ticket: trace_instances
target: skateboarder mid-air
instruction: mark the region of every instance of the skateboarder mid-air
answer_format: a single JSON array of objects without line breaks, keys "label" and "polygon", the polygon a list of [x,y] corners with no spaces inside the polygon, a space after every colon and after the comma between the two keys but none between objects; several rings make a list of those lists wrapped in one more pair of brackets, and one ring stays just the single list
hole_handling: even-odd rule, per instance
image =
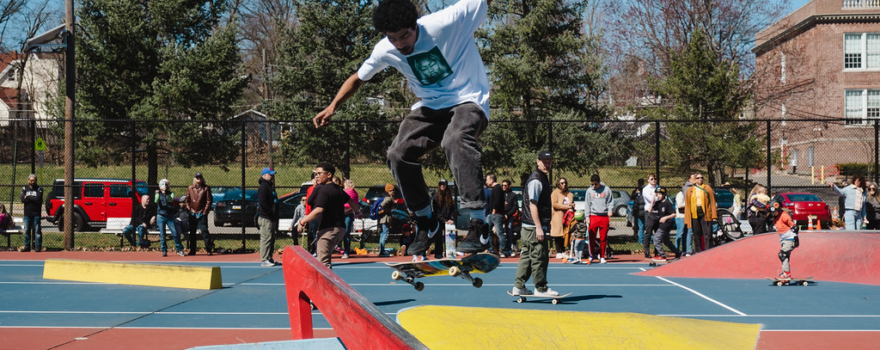
[{"label": "skateboarder mid-air", "polygon": [[481,150],[477,140],[488,124],[489,112],[489,84],[487,74],[474,39],[474,33],[485,21],[490,0],[462,0],[447,8],[420,18],[416,8],[410,0],[380,0],[373,13],[373,26],[387,36],[375,45],[371,54],[358,70],[346,80],[329,106],[312,119],[316,127],[326,126],[341,104],[355,94],[362,84],[391,65],[405,76],[414,94],[420,99],[400,125],[398,133],[387,152],[389,167],[409,210],[417,214],[417,230],[415,240],[407,249],[407,254],[416,255],[425,252],[434,236],[444,227],[432,213],[431,200],[421,169],[420,157],[441,145],[444,149],[453,175],[461,192],[461,208],[470,210],[469,232],[459,246],[459,252],[474,253],[487,249],[489,241],[485,220]]},{"label": "skateboarder mid-air", "polygon": [[788,209],[783,209],[779,202],[774,202],[771,207],[771,214],[773,218],[773,224],[780,236],[780,241],[781,247],[778,256],[782,263],[782,272],[777,278],[781,280],[791,280],[790,265],[790,259],[791,253],[798,245],[798,238],[795,224],[788,212]]}]

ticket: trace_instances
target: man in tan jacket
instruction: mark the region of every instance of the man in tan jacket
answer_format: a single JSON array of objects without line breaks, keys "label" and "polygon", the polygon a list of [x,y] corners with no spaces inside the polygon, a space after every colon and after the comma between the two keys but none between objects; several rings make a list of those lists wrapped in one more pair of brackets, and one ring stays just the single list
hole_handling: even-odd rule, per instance
[{"label": "man in tan jacket", "polygon": [[213,245],[208,228],[208,215],[211,209],[213,198],[210,187],[206,185],[201,172],[195,174],[193,184],[187,188],[185,202],[185,207],[189,212],[189,240],[188,238],[189,255],[195,255],[197,250],[196,230],[201,231],[201,235],[208,255],[212,255],[213,251]]},{"label": "man in tan jacket", "polygon": [[689,229],[693,230],[695,252],[699,253],[710,248],[711,236],[711,224],[717,217],[717,205],[714,191],[708,184],[704,184],[704,178],[702,174],[696,173],[694,178],[695,182],[693,186],[688,189],[685,195],[685,224]]}]

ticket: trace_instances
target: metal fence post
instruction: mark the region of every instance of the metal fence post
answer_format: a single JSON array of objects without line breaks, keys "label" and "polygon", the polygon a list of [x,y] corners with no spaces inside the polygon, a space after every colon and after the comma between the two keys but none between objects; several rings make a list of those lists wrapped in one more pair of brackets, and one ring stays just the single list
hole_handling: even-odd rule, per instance
[{"label": "metal fence post", "polygon": [[767,132],[766,149],[767,161],[766,159],[767,175],[767,189],[768,193],[771,193],[771,170],[772,166],[771,149],[771,121],[767,120],[766,122]]},{"label": "metal fence post", "polygon": [[34,119],[31,119],[30,126],[31,126],[30,131],[31,140],[30,145],[31,145],[30,149],[31,155],[31,174],[36,174],[36,121],[34,115]]},{"label": "metal fence post", "polygon": [[[548,150],[552,155],[553,151],[553,124],[555,124],[551,121],[547,121],[548,133]],[[551,167],[548,174],[548,178],[551,184],[554,182],[553,172],[553,168],[551,165]]]},{"label": "metal fence post", "polygon": [[242,115],[241,126],[241,159],[242,157],[241,166],[241,196],[242,214],[241,237],[241,252],[243,253],[246,248],[246,233],[245,210],[246,204],[245,200],[246,182],[246,141],[246,117]]},{"label": "metal fence post", "polygon": [[346,120],[345,124],[346,146],[346,150],[344,159],[343,172],[344,178],[351,178],[351,173],[350,175],[351,167],[351,142],[350,135],[351,133],[350,122]]},{"label": "metal fence post", "polygon": [[140,202],[140,197],[137,193],[136,188],[136,153],[137,147],[136,126],[135,122],[132,118],[130,125],[131,139],[131,180],[132,182],[131,187],[133,192],[132,193],[138,197],[138,201],[131,204],[136,205]]},{"label": "metal fence post", "polygon": [[660,176],[660,122],[655,120],[655,172],[659,186],[661,177]]}]

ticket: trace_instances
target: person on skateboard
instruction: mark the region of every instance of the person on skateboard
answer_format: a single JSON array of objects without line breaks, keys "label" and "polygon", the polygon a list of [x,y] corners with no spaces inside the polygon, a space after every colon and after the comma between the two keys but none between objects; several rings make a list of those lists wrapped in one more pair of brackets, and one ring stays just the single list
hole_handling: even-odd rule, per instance
[{"label": "person on skateboard", "polygon": [[794,229],[795,223],[789,214],[787,209],[781,208],[780,202],[774,202],[771,208],[771,214],[773,217],[773,223],[780,236],[780,240],[781,248],[778,254],[779,259],[782,263],[782,272],[777,278],[785,280],[791,280],[790,265],[790,257],[791,253],[797,246],[797,233]]},{"label": "person on skateboard", "polygon": [[548,245],[549,237],[544,235],[548,231],[551,220],[551,188],[547,175],[551,168],[553,160],[552,154],[548,151],[540,151],[537,157],[536,168],[526,181],[526,186],[523,192],[522,239],[521,237],[522,252],[517,269],[515,282],[511,295],[517,296],[526,295],[533,295],[532,291],[525,287],[525,283],[530,277],[534,277],[535,291],[534,296],[554,297],[560,294],[547,287],[546,277],[549,260],[549,249]]}]

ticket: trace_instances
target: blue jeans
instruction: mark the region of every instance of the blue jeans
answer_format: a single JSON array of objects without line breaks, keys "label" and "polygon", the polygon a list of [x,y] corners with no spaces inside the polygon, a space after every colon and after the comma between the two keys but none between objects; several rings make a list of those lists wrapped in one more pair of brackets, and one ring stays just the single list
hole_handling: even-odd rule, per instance
[{"label": "blue jeans", "polygon": [[504,223],[504,229],[507,240],[506,241],[506,245],[502,244],[502,253],[509,256],[512,252],[516,250],[516,243],[514,238],[513,223],[513,218],[508,218]]},{"label": "blue jeans", "polygon": [[862,213],[863,212],[851,209],[846,209],[844,214],[845,226],[846,230],[860,230],[862,225]]},{"label": "blue jeans", "polygon": [[34,237],[34,249],[40,250],[42,246],[41,216],[24,216],[24,225],[25,247],[26,250],[31,248],[31,235],[35,236]]},{"label": "blue jeans", "polygon": [[389,226],[386,224],[381,224],[381,231],[379,241],[379,254],[382,255],[386,254],[385,251],[385,244],[389,234],[390,230]]},{"label": "blue jeans", "polygon": [[498,252],[501,250],[498,248],[503,248],[507,247],[506,236],[504,232],[503,219],[503,215],[499,214],[490,214],[487,216],[488,226],[488,231],[491,235],[493,227],[494,227],[497,233],[496,233],[499,238],[499,247],[494,246],[494,240],[490,239],[490,244],[493,244],[492,249],[494,252]]},{"label": "blue jeans", "polygon": [[177,251],[183,251],[183,247],[181,243],[180,237],[177,231],[175,223],[174,218],[166,217],[162,215],[157,215],[157,223],[160,233],[160,244],[162,252],[167,252],[167,246],[165,238],[166,232],[166,225],[170,231],[174,241],[175,247]]},{"label": "blue jeans", "polygon": [[643,216],[639,216],[635,218],[636,224],[638,232],[638,238],[640,245],[644,245],[645,227],[645,217]]},{"label": "blue jeans", "polygon": [[344,254],[349,254],[351,249],[351,234],[353,230],[354,213],[353,212],[346,214],[344,221],[345,223],[345,227],[343,240],[343,244]]},{"label": "blue jeans", "polygon": [[676,218],[675,221],[677,228],[678,228],[675,240],[675,244],[678,249],[683,253],[688,253],[693,251],[692,244],[692,236],[693,232],[686,227],[684,222],[684,218]]},{"label": "blue jeans", "polygon": [[[123,236],[127,239],[132,246],[146,247],[150,244],[148,243],[145,244],[145,237],[146,229],[143,225],[139,225],[135,227],[131,225],[127,225],[122,231]],[[137,234],[137,243],[135,243],[133,234],[135,233]]]}]

